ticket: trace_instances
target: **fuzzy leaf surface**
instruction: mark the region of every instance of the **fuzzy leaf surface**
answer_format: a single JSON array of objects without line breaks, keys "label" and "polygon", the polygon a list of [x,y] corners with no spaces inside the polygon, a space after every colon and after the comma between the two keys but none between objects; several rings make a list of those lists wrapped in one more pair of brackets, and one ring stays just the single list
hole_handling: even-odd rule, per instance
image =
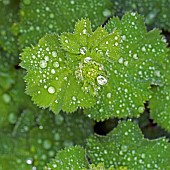
[{"label": "fuzzy leaf surface", "polygon": [[17,26],[18,32],[20,34],[19,39],[19,45],[21,49],[26,46],[31,44],[35,45],[41,37],[47,33],[51,33],[55,32],[59,33],[67,31],[73,31],[75,23],[78,19],[85,18],[89,18],[94,21],[92,27],[95,28],[103,23],[108,16],[111,15],[110,8],[111,8],[111,4],[109,0],[101,1],[103,0],[88,0],[84,1],[80,0],[53,0],[55,1],[44,0],[43,3],[39,0],[35,1],[29,1],[29,3],[25,3],[25,1],[21,1],[20,6],[21,10],[20,11],[20,21]]},{"label": "fuzzy leaf surface", "polygon": [[168,142],[165,138],[161,138],[153,140],[149,140],[144,138],[137,124],[129,121],[127,122],[122,122],[118,124],[118,126],[105,137],[100,136],[96,136],[89,138],[87,146],[87,154],[92,162],[96,164],[100,162],[104,163],[106,168],[109,168],[112,164],[115,168],[122,165],[127,167],[127,169],[135,170],[152,169],[166,170],[170,168],[169,162],[170,158],[170,146]]}]

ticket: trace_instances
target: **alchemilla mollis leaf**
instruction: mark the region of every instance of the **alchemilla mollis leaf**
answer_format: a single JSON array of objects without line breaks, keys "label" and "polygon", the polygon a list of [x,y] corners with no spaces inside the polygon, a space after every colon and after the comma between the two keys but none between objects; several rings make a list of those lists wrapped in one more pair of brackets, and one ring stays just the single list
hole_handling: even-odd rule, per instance
[{"label": "alchemilla mollis leaf", "polygon": [[149,107],[150,109],[150,115],[153,120],[160,126],[166,130],[170,131],[170,58],[170,54],[166,59],[165,57],[164,64],[165,82],[166,82],[164,86],[162,87],[153,87],[152,89],[154,94],[151,100],[150,101]]},{"label": "alchemilla mollis leaf", "polygon": [[78,146],[74,147],[71,147],[64,150],[58,152],[56,156],[44,169],[45,170],[68,170],[66,169],[71,170],[80,170],[85,167],[89,167],[88,166],[87,160],[85,156],[85,151],[82,147]]},{"label": "alchemilla mollis leaf", "polygon": [[88,157],[90,158],[90,162],[97,164],[98,163],[103,162],[106,168],[113,166],[116,168],[120,166],[124,166],[131,170],[142,170],[147,169],[168,170],[170,167],[169,160],[170,162],[170,145],[165,138],[161,138],[153,140],[149,140],[144,138],[139,128],[136,123],[128,121],[124,123],[124,121],[119,123],[117,127],[106,136],[105,137],[99,136],[95,136],[88,139],[87,149],[86,147]]},{"label": "alchemilla mollis leaf", "polygon": [[77,20],[85,17],[94,21],[92,27],[95,28],[103,23],[107,17],[111,15],[111,11],[110,11],[112,3],[108,0],[88,0],[84,1],[80,0],[44,0],[43,3],[39,0],[34,1],[30,0],[28,2],[24,0],[20,2],[20,21],[17,26],[19,37],[18,42],[19,40],[19,45],[21,49],[26,46],[31,44],[35,45],[41,37],[48,33],[52,33],[54,32],[61,33],[65,31],[73,31],[75,24]]},{"label": "alchemilla mollis leaf", "polygon": [[119,58],[115,58],[112,66],[112,70],[108,80],[113,82],[108,86],[102,90],[102,93],[95,106],[91,109],[84,111],[88,116],[99,120],[111,117],[111,115],[118,117],[123,117],[130,116],[128,117],[139,116],[144,110],[144,103],[152,98],[152,93],[150,89],[152,85],[158,85],[162,86],[165,81],[163,66],[163,61],[165,57],[166,59],[168,49],[166,48],[166,44],[163,38],[158,30],[154,30],[147,32],[144,24],[143,17],[135,13],[126,13],[121,20],[115,17],[111,18],[105,27],[107,31],[111,33],[118,31],[120,35],[121,39],[120,41]]},{"label": "alchemilla mollis leaf", "polygon": [[[94,33],[92,32],[89,20],[82,19],[76,25],[75,31],[73,34],[69,33],[63,33],[60,37],[54,34],[47,35],[40,40],[38,45],[32,48],[26,48],[22,54],[22,61],[21,66],[29,70],[26,76],[27,88],[26,92],[30,95],[36,104],[42,107],[50,107],[50,109],[57,113],[62,109],[67,112],[73,112],[79,107],[87,108],[92,107],[105,86],[109,86],[110,82],[108,80],[112,70],[112,65],[115,59],[119,58],[119,40],[120,38],[118,32],[108,34],[103,28],[97,29]],[[96,34],[102,35],[98,42],[98,45],[93,47],[93,42],[97,43],[95,38]],[[113,50],[115,52],[113,57],[111,54]]]},{"label": "alchemilla mollis leaf", "polygon": [[113,116],[120,117],[128,117],[139,116],[144,110],[144,103],[152,97],[151,85],[157,85],[162,86],[165,80],[163,66],[163,61],[167,54],[166,43],[158,30],[154,30],[147,32],[143,21],[143,17],[135,13],[128,13],[120,20],[114,17],[109,21],[105,28],[99,27],[93,32],[91,28],[91,22],[87,19],[79,20],[76,24],[74,33],[63,33],[59,36],[54,34],[47,35],[42,38],[37,46],[30,48],[26,48],[22,54],[21,60],[22,60],[21,66],[27,69],[28,72],[26,77],[27,87],[27,94],[31,95],[34,102],[41,107],[50,107],[50,109],[57,113],[61,110],[68,112],[74,112],[78,107],[87,108],[84,113],[95,120],[102,120]]}]

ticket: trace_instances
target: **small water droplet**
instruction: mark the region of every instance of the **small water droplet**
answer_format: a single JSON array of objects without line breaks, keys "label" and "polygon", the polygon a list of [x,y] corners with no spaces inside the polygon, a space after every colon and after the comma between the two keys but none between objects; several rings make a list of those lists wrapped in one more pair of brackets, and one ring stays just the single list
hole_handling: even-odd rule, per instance
[{"label": "small water droplet", "polygon": [[85,55],[87,51],[86,47],[82,47],[81,49],[80,47],[80,53],[83,55]]},{"label": "small water droplet", "polygon": [[76,101],[76,97],[74,95],[72,98],[73,101]]},{"label": "small water droplet", "polygon": [[46,68],[47,66],[47,62],[45,60],[41,60],[39,64],[41,68]]},{"label": "small water droplet", "polygon": [[144,111],[144,107],[142,106],[141,105],[138,109],[139,114],[140,113],[143,113]]},{"label": "small water droplet", "polygon": [[53,57],[57,57],[57,52],[55,51],[53,51],[52,54]]},{"label": "small water droplet", "polygon": [[91,57],[88,57],[84,58],[84,63],[88,63],[91,59]]},{"label": "small water droplet", "polygon": [[55,88],[52,86],[51,85],[48,89],[48,92],[51,94],[55,93]]},{"label": "small water droplet", "polygon": [[56,69],[57,68],[59,67],[59,63],[58,62],[54,62],[53,65]]},{"label": "small water droplet", "polygon": [[27,159],[29,160],[26,160],[26,163],[30,165],[32,164],[32,160],[31,159]]},{"label": "small water droplet", "polygon": [[111,98],[112,94],[111,93],[107,93],[107,98]]},{"label": "small water droplet", "polygon": [[98,84],[103,85],[105,85],[107,83],[107,79],[103,76],[102,77],[101,75],[97,77],[97,80]]},{"label": "small water droplet", "polygon": [[53,68],[51,71],[52,74],[55,74],[55,70]]},{"label": "small water droplet", "polygon": [[4,93],[2,97],[5,103],[10,103],[11,99],[10,95],[9,95],[5,93]]},{"label": "small water droplet", "polygon": [[54,14],[52,12],[49,16],[50,18],[54,18]]},{"label": "small water droplet", "polygon": [[105,9],[103,12],[103,16],[108,17],[111,15],[111,11],[109,9]]},{"label": "small water droplet", "polygon": [[118,62],[121,64],[123,63],[123,58],[121,58],[123,57],[119,58]]},{"label": "small water droplet", "polygon": [[46,140],[43,142],[43,147],[48,150],[49,149],[50,149],[52,145],[51,142],[52,141]]}]

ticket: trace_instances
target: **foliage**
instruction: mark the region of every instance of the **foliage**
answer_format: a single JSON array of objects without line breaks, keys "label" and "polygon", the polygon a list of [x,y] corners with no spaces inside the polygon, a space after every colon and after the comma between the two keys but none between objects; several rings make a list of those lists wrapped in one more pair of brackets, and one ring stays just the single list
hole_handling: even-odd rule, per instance
[{"label": "foliage", "polygon": [[128,11],[136,11],[141,14],[145,16],[145,21],[147,25],[151,28],[157,27],[165,30],[169,30],[170,31],[169,13],[170,5],[170,0],[149,0],[151,1],[145,0],[131,0],[127,1],[121,0],[115,0],[117,1],[112,0],[113,4],[113,13],[119,16],[121,16]]},{"label": "foliage", "polygon": [[[137,0],[124,1],[96,0],[44,0],[42,4],[41,0],[0,0],[0,131],[0,170],[47,170],[59,169],[101,170],[155,169],[170,170],[170,148],[168,138],[170,138],[170,63],[170,54],[168,45],[170,28],[168,15],[170,10],[170,0],[141,1]],[[106,136],[93,135],[93,131],[98,133]],[[154,27],[163,28],[162,32]],[[21,63],[18,59],[21,55]],[[139,15],[136,11],[145,16]]]},{"label": "foliage", "polygon": [[79,108],[91,108],[85,111],[88,116],[98,120],[103,120],[112,116],[121,117],[127,117],[138,116],[144,111],[144,102],[148,100],[152,97],[151,85],[164,85],[164,71],[162,62],[167,55],[167,50],[166,45],[158,30],[154,30],[147,33],[144,25],[143,18],[135,13],[128,13],[122,17],[121,21],[117,18],[110,19],[105,28],[99,27],[93,32],[89,20],[83,20],[78,21],[75,27],[74,33],[64,33],[59,36],[54,34],[45,35],[39,42],[37,46],[30,48],[26,48],[22,54],[21,61],[21,66],[29,71],[26,77],[27,87],[27,94],[31,95],[35,103],[42,107],[49,107],[53,112],[57,113],[61,110],[68,112],[72,112]]},{"label": "foliage", "polygon": [[[76,159],[72,159],[72,155],[78,155],[77,151],[78,147],[70,148],[59,152],[53,161],[46,166],[51,170],[57,170],[62,169],[62,165],[64,165],[64,169],[74,169],[74,166],[79,166],[77,170],[82,168],[87,160],[85,160],[85,156],[89,158],[91,162],[97,165],[96,169],[94,165],[89,165],[89,169],[93,169],[96,170],[100,169],[105,170],[104,165],[107,169],[114,170],[114,169],[121,170],[126,170],[128,169],[133,170],[154,169],[165,170],[170,168],[169,162],[170,158],[169,151],[170,153],[170,145],[167,140],[163,138],[152,140],[145,139],[136,123],[129,121],[124,121],[119,123],[119,125],[105,137],[101,136],[94,136],[88,139],[88,143],[86,149],[86,153],[79,147],[78,152],[81,152],[81,156],[76,157]],[[85,170],[87,168],[87,164],[86,166]],[[99,163],[103,162],[104,164]]]}]

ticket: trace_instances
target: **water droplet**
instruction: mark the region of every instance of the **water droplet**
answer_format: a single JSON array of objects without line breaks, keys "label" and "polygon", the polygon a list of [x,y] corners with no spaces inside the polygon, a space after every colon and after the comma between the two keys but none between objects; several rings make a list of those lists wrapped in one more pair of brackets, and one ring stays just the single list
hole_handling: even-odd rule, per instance
[{"label": "water droplet", "polygon": [[50,18],[54,18],[54,14],[52,12],[49,16]]},{"label": "water droplet", "polygon": [[85,28],[83,31],[83,34],[86,34],[87,32],[87,30]]},{"label": "water droplet", "polygon": [[53,51],[52,54],[53,57],[57,57],[57,52],[55,51]]},{"label": "water droplet", "polygon": [[58,62],[54,62],[53,65],[56,69],[57,68],[59,67],[59,63]]},{"label": "water droplet", "polygon": [[27,159],[29,160],[26,160],[26,163],[30,165],[32,164],[32,160],[31,159]]},{"label": "water droplet", "polygon": [[121,64],[123,63],[123,58],[121,58],[123,57],[119,58],[118,62]]},{"label": "water droplet", "polygon": [[144,111],[144,107],[142,106],[141,105],[138,109],[139,114],[140,113],[143,113]]},{"label": "water droplet", "polygon": [[55,133],[54,138],[54,139],[58,141],[59,139],[60,141],[60,137],[59,133]]},{"label": "water droplet", "polygon": [[97,77],[97,80],[98,84],[103,85],[105,85],[107,83],[107,79],[103,76],[102,77],[101,75]]},{"label": "water droplet", "polygon": [[51,85],[48,89],[48,92],[52,94],[55,93],[55,88],[52,86]]},{"label": "water droplet", "polygon": [[47,66],[47,62],[45,60],[41,60],[39,64],[41,68],[46,68]]},{"label": "water droplet", "polygon": [[134,59],[138,59],[137,54],[134,54],[133,57]]},{"label": "water droplet", "polygon": [[30,5],[31,4],[31,0],[23,0],[23,3],[26,5]]},{"label": "water droplet", "polygon": [[55,74],[55,70],[53,68],[51,71],[52,74]]},{"label": "water droplet", "polygon": [[74,95],[72,98],[73,101],[76,101],[76,97]]},{"label": "water droplet", "polygon": [[82,47],[81,49],[80,47],[80,53],[83,55],[85,55],[87,51],[86,47]]},{"label": "water droplet", "polygon": [[107,98],[111,98],[112,94],[111,93],[107,93]]},{"label": "water droplet", "polygon": [[145,52],[146,50],[146,48],[144,47],[142,47],[142,51]]},{"label": "water droplet", "polygon": [[17,116],[13,113],[10,113],[8,117],[8,120],[11,124],[15,124],[17,120]]},{"label": "water droplet", "polygon": [[49,140],[45,140],[43,143],[43,147],[48,150],[49,149],[50,149],[52,145],[50,141]]},{"label": "water droplet", "polygon": [[11,99],[10,95],[9,95],[5,93],[5,95],[4,93],[2,97],[5,103],[10,103]]},{"label": "water droplet", "polygon": [[49,61],[49,56],[45,56],[44,60],[45,58],[45,61]]},{"label": "water droplet", "polygon": [[108,17],[111,15],[111,11],[109,9],[105,9],[103,12],[103,16]]},{"label": "water droplet", "polygon": [[128,61],[125,61],[124,64],[124,66],[128,66]]},{"label": "water droplet", "polygon": [[88,63],[91,59],[91,57],[88,57],[84,58],[84,63]]}]

